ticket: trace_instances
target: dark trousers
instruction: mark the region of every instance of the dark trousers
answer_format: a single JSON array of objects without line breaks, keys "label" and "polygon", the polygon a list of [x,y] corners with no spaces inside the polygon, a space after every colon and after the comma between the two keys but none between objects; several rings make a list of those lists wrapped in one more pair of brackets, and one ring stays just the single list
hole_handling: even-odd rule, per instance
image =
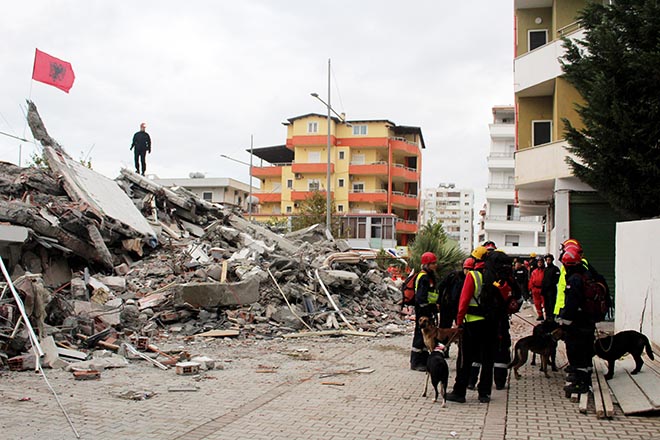
[{"label": "dark trousers", "polygon": [[456,318],[458,310],[458,303],[442,303],[440,311],[440,315],[439,328],[451,328],[453,323]]},{"label": "dark trousers", "polygon": [[544,300],[545,319],[550,320],[554,318],[554,309],[556,301],[556,294],[557,296],[556,285],[554,289],[543,289],[542,293]]},{"label": "dark trousers", "polygon": [[470,376],[472,364],[476,361],[481,363],[481,369],[478,386],[478,391],[480,396],[490,396],[493,382],[493,373],[494,353],[497,342],[497,323],[489,319],[470,322],[466,322],[463,326],[464,330],[460,352],[457,358],[457,370],[455,383],[453,389],[453,393],[460,396],[465,396]]},{"label": "dark trousers", "polygon": [[566,327],[565,343],[567,356],[569,364],[575,369],[586,371],[591,371],[592,365],[592,359],[594,355],[594,346],[595,338],[594,334],[595,328],[592,324],[577,325],[573,324]]},{"label": "dark trousers", "polygon": [[494,381],[497,388],[502,389],[505,387],[508,375],[508,365],[511,361],[511,343],[510,328],[508,316],[505,316],[500,319],[498,326],[498,339],[496,348],[494,354]]},{"label": "dark trousers", "polygon": [[[146,158],[147,150],[139,150],[136,148],[134,148],[134,161],[136,173],[144,175],[146,170]],[[141,169],[139,168],[141,163]]]}]

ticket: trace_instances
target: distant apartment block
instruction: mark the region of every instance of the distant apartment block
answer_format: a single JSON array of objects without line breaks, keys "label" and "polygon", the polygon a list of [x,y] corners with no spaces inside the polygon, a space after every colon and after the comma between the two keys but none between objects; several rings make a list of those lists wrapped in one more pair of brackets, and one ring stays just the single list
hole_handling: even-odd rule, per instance
[{"label": "distant apartment block", "polygon": [[[155,175],[151,180],[161,185],[168,187],[176,186],[185,188],[204,200],[210,202],[236,206],[247,213],[248,211],[250,189],[250,185],[230,178],[208,178],[204,177],[182,178],[159,178]],[[259,188],[255,187],[251,189],[254,192]],[[256,204],[253,210],[256,211]]]},{"label": "distant apartment block", "polygon": [[513,106],[496,106],[492,108],[493,120],[489,125],[490,139],[490,147],[488,159],[488,185],[486,189],[486,203],[480,213],[480,227],[478,235],[479,244],[485,241],[494,241],[498,248],[513,256],[527,256],[533,252],[539,255],[546,253],[546,233],[542,216],[520,216],[520,210],[515,199],[515,164],[514,160],[515,144],[515,110]]},{"label": "distant apartment block", "polygon": [[315,191],[330,191],[335,210],[333,216],[340,218],[342,229],[354,247],[385,248],[407,245],[418,231],[419,193],[421,177],[421,151],[425,146],[420,127],[400,126],[388,120],[354,120],[343,122],[337,118],[330,118],[330,188],[327,188],[328,164],[328,118],[323,115],[312,113],[288,119],[284,124],[287,128],[286,145],[255,148],[251,152],[262,162],[252,167],[252,175],[261,179],[261,189],[254,195],[260,200],[255,220],[264,222],[274,218],[280,220],[297,215],[300,204]]},{"label": "distant apartment block", "polygon": [[451,239],[457,242],[460,248],[466,252],[471,252],[474,246],[473,240],[474,232],[473,226],[474,210],[474,191],[470,189],[457,189],[453,183],[441,184],[436,188],[427,188],[423,189],[422,216],[422,225],[429,223],[441,223],[444,230]]}]

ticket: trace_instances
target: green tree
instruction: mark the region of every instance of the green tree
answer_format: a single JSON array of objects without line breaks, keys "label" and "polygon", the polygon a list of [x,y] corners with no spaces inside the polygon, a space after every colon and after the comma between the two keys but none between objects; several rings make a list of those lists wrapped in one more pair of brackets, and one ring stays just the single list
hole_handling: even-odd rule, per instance
[{"label": "green tree", "polygon": [[585,104],[575,106],[585,127],[578,129],[567,119],[563,120],[570,151],[579,159],[580,163],[567,158],[575,176],[595,189],[618,210],[642,218],[660,216],[660,70],[660,3],[656,0],[618,0],[607,7],[598,2],[590,2],[578,16],[586,33],[583,41],[563,40],[567,51],[562,61],[565,77],[583,97]]},{"label": "green tree", "polygon": [[[311,196],[299,203],[298,211],[296,216],[292,218],[292,230],[297,230],[321,223],[326,224],[326,213],[327,199],[325,193],[317,190],[311,192]],[[338,237],[338,222],[336,218],[332,218],[331,223],[331,229],[333,236]],[[334,214],[334,200],[331,200],[331,214]]]},{"label": "green tree", "polygon": [[421,266],[421,255],[425,252],[433,252],[436,256],[438,260],[438,267],[437,271],[439,276],[443,277],[451,271],[461,267],[462,262],[467,255],[458,247],[457,243],[448,237],[440,223],[433,224],[429,221],[426,225],[422,226],[413,242],[409,247],[410,260],[410,264],[417,272]]}]

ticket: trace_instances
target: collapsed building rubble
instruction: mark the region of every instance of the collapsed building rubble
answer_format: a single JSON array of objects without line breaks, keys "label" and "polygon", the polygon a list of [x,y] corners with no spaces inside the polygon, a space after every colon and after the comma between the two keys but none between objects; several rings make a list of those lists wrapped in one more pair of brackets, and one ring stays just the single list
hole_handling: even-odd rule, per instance
[{"label": "collapsed building rubble", "polygon": [[[347,334],[372,334],[405,331],[407,321],[400,312],[398,288],[375,262],[375,252],[355,252],[343,241],[327,237],[323,227],[313,227],[284,236],[245,219],[238,211],[200,199],[182,188],[166,188],[124,168],[115,182],[72,160],[58,143],[49,136],[33,103],[29,102],[28,122],[35,138],[41,142],[49,169],[23,168],[0,162],[0,252],[31,321],[27,326],[22,321],[13,297],[6,295],[9,280],[0,286],[0,364],[15,370],[34,368],[35,361],[25,327],[34,326],[46,351],[44,366],[69,368],[78,372],[76,379],[98,379],[95,371],[123,365],[115,356],[145,359],[159,367],[178,366],[178,370],[187,371],[190,354],[180,347],[171,351],[161,350],[155,343],[169,337],[180,341],[197,336],[208,337],[272,338],[296,334],[302,330],[314,335],[333,330]],[[105,350],[118,354],[98,358],[91,356],[94,351]]]}]

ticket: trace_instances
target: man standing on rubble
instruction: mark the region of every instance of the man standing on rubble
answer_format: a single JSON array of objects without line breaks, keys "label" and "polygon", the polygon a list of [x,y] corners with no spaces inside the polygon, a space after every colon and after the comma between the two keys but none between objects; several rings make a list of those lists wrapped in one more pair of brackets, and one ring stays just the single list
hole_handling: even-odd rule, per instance
[{"label": "man standing on rubble", "polygon": [[[134,151],[134,156],[135,172],[144,176],[146,169],[146,154],[151,152],[151,140],[149,135],[146,131],[146,125],[143,121],[140,125],[140,130],[134,134],[130,149]],[[141,165],[141,172],[140,169],[140,163]]]}]

